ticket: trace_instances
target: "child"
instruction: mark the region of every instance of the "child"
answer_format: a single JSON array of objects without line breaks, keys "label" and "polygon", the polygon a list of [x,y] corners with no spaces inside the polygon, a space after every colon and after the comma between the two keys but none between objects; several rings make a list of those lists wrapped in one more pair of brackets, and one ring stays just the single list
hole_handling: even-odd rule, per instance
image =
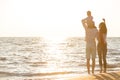
[{"label": "child", "polygon": [[83,22],[87,23],[88,27],[89,27],[93,26],[94,20],[93,22],[93,18],[91,14],[91,11],[87,11],[87,16],[89,17],[87,17],[81,21],[85,21]]}]

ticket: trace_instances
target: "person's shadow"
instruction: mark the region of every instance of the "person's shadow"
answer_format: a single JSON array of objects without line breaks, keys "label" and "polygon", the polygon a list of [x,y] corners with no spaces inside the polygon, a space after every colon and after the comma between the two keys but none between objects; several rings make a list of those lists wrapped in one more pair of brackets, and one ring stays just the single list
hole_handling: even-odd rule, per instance
[{"label": "person's shadow", "polygon": [[106,74],[102,73],[104,74],[94,75],[95,79],[96,80],[120,80],[120,73],[116,73],[112,72],[113,73],[104,73]]}]

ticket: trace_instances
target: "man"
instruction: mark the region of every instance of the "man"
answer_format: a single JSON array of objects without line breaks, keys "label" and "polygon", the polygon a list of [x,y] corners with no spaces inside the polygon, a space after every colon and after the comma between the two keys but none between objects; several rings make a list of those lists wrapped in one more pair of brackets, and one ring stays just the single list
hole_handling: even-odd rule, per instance
[{"label": "man", "polygon": [[87,22],[83,19],[82,22],[84,28],[86,33],[85,42],[86,40],[86,54],[87,64],[88,74],[90,74],[90,59],[92,59],[92,74],[94,74],[95,63],[96,53],[96,43],[95,39],[97,38],[98,32],[97,28],[95,26],[93,21],[91,26],[88,26]]}]

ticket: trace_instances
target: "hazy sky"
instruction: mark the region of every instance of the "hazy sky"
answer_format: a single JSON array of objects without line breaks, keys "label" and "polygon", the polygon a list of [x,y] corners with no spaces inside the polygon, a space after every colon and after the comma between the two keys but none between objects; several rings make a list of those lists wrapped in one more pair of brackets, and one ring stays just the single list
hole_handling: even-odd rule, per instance
[{"label": "hazy sky", "polygon": [[120,38],[120,0],[0,0],[0,36],[47,36],[45,37],[52,36],[84,36],[84,29],[81,23],[81,19],[86,17],[86,12],[87,10],[91,10],[97,28],[98,26],[98,25],[102,20],[103,16],[106,20],[108,31],[108,36],[119,36]]}]

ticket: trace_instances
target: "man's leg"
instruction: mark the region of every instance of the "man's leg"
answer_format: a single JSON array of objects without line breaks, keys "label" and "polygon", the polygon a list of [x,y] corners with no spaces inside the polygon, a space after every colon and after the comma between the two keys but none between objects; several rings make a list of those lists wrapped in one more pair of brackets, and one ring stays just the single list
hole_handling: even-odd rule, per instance
[{"label": "man's leg", "polygon": [[87,66],[88,74],[90,74],[90,59],[87,59]]},{"label": "man's leg", "polygon": [[96,46],[94,46],[91,51],[92,55],[92,74],[94,74],[95,64],[96,52]]},{"label": "man's leg", "polygon": [[87,61],[86,65],[87,65],[88,74],[90,74],[90,49],[87,45],[86,48],[86,57]]},{"label": "man's leg", "polygon": [[94,74],[95,63],[95,59],[92,59],[92,74]]}]

